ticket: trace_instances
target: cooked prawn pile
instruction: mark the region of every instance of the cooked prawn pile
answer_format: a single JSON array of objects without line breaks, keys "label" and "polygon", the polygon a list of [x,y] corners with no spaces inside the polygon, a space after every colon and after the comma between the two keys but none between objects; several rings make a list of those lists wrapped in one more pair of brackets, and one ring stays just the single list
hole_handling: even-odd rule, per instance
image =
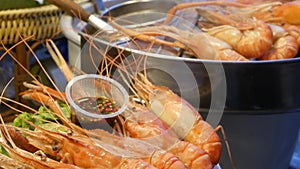
[{"label": "cooked prawn pile", "polygon": [[[144,28],[128,29],[120,26],[113,22],[110,22],[114,27],[132,38],[178,49],[179,52],[173,54],[176,56],[182,56],[182,51],[185,51],[186,56],[202,59],[217,60],[245,61],[268,60],[275,60],[293,58],[297,56],[299,50],[300,40],[299,36],[300,30],[300,22],[299,17],[300,1],[279,2],[263,2],[252,4],[247,4],[229,1],[200,1],[202,2],[181,3],[174,7],[170,10],[165,21],[161,24],[152,26],[148,26]],[[172,25],[179,16],[190,21],[195,20],[195,24],[198,29],[198,31],[190,26],[180,26],[185,27],[180,29]],[[194,13],[198,17],[192,18],[189,16],[185,18],[185,13]]]},{"label": "cooked prawn pile", "polygon": [[[146,72],[131,72],[135,63],[139,66],[145,64],[138,59],[127,61],[128,66],[122,62],[127,60],[122,54],[111,57],[99,50],[99,54],[104,56],[103,65],[94,65],[101,75],[104,71],[109,77],[112,65],[118,68],[133,81],[125,82],[133,93],[130,97],[130,102],[125,112],[107,121],[103,119],[84,122],[93,124],[106,122],[113,130],[107,131],[100,128],[84,128],[75,112],[71,109],[64,92],[59,90],[49,76],[48,77],[54,89],[42,84],[29,70],[25,70],[32,81],[23,82],[27,90],[21,93],[22,98],[40,105],[38,109],[30,105],[26,105],[5,97],[2,92],[0,99],[0,103],[19,113],[12,124],[5,124],[1,116],[0,135],[0,168],[46,168],[145,168],[174,169],[180,168],[211,169],[219,163],[223,146],[222,141],[217,131],[222,129],[221,125],[215,128],[205,121],[194,107],[167,87],[155,85],[148,80]],[[206,1],[180,4],[171,9],[165,21],[157,25],[138,28],[125,28],[112,21],[109,22],[119,31],[114,34],[109,34],[111,39],[113,35],[130,37],[136,46],[140,47],[138,41],[148,42],[152,45],[158,45],[173,52],[178,56],[185,55],[199,59],[241,61],[274,60],[292,58],[297,56],[300,43],[300,21],[298,16],[300,5],[299,1],[258,3],[254,5],[223,1]],[[188,29],[182,29],[169,25],[180,11],[188,9],[196,12],[197,16],[195,24],[200,31]],[[47,40],[46,45],[55,62],[69,81],[75,76],[51,40]],[[6,53],[18,63],[10,48]],[[39,65],[43,67],[38,58],[34,55]],[[24,38],[22,43],[28,44]],[[228,142],[224,141],[228,150]],[[234,169],[233,159],[231,162]]]},{"label": "cooked prawn pile", "polygon": [[[0,162],[0,167],[5,168],[127,168],[157,168],[161,169],[182,168],[196,168],[211,169],[220,162],[222,143],[216,129],[204,120],[196,109],[186,101],[174,93],[169,88],[154,85],[143,74],[133,75],[134,81],[130,85],[135,94],[130,96],[130,102],[125,112],[113,118],[106,121],[110,126],[112,130],[105,130],[101,128],[85,128],[76,114],[70,107],[65,93],[61,91],[53,84],[54,88],[43,85],[33,74],[27,73],[33,80],[22,83],[28,89],[21,93],[23,100],[34,101],[35,105],[39,102],[39,107],[24,104],[5,97],[1,94],[1,104],[5,105],[18,113],[12,124],[5,124],[1,117],[0,134],[0,145],[1,149]],[[50,53],[69,81],[75,76],[62,57],[52,40],[47,40],[46,44]],[[130,71],[114,62],[112,58],[106,57],[110,65],[120,66],[121,70],[129,75]],[[83,121],[93,124],[103,123],[105,119]],[[14,103],[15,107],[8,103]]]}]

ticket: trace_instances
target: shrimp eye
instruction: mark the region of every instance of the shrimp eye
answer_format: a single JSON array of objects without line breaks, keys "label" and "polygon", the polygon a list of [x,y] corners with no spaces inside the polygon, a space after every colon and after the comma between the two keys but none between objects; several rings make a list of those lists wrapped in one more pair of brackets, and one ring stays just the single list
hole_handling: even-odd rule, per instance
[{"label": "shrimp eye", "polygon": [[53,151],[57,151],[58,149],[59,148],[55,145],[52,145],[52,149]]}]

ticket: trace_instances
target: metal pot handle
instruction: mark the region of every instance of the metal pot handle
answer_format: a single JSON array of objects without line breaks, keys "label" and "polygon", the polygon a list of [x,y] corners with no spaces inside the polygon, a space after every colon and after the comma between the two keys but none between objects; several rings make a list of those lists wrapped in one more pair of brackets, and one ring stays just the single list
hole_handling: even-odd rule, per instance
[{"label": "metal pot handle", "polygon": [[66,12],[80,19],[89,23],[94,27],[97,29],[109,31],[115,31],[115,29],[106,22],[98,18],[98,16],[92,14],[87,11],[79,5],[71,0],[47,0],[51,3],[55,5]]}]

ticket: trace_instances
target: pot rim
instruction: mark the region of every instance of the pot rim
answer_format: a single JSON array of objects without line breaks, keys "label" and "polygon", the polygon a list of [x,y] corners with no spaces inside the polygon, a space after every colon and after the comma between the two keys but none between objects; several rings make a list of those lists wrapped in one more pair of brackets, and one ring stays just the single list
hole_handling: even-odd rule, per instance
[{"label": "pot rim", "polygon": [[227,64],[245,64],[249,65],[266,64],[272,64],[291,63],[300,62],[300,59],[299,54],[293,58],[290,58],[278,60],[259,60],[239,61],[235,61],[229,60],[231,61],[221,60],[211,60],[207,59],[189,58],[172,56],[164,54],[162,54],[147,52],[139,50],[121,46],[117,44],[113,44],[99,38],[96,38],[92,36],[82,32],[80,32],[81,35],[90,38],[103,44],[114,48],[121,49],[125,51],[132,52],[139,55],[161,59],[176,61],[192,62],[197,63],[204,63]]}]

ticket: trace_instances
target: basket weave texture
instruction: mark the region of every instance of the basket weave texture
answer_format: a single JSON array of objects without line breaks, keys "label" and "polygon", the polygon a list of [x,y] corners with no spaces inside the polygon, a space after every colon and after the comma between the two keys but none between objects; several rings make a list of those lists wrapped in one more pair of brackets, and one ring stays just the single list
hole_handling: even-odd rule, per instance
[{"label": "basket weave texture", "polygon": [[49,38],[56,34],[60,32],[59,21],[60,17],[62,13],[56,6],[52,5],[49,5],[36,8],[30,8],[20,9],[6,10],[0,11],[0,18],[1,22],[0,29],[0,40],[7,44],[11,44],[20,41],[20,35],[24,37],[28,36],[33,35],[35,39],[42,39]]},{"label": "basket weave texture", "polygon": [[[28,8],[20,9],[4,10],[0,11],[0,40],[6,44],[12,44],[20,41],[20,35],[24,37],[33,35],[36,40],[42,40],[47,38],[51,38],[61,32],[61,29],[59,24],[60,18],[63,12],[59,8],[54,5],[44,5],[46,6]],[[85,0],[75,0],[75,2],[80,3],[87,1]]]}]

